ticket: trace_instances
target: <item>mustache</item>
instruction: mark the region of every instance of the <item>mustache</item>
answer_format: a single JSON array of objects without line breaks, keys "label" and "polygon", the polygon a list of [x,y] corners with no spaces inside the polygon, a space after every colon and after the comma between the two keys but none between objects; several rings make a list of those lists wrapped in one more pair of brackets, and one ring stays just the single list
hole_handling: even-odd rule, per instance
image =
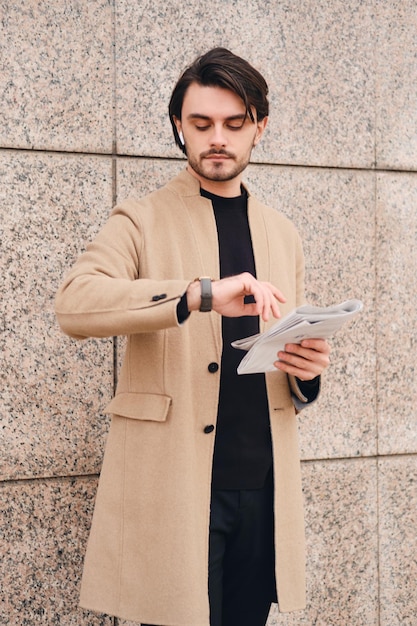
[{"label": "mustache", "polygon": [[234,154],[231,153],[223,149],[219,149],[213,148],[205,152],[201,153],[201,157],[204,158],[214,155],[220,155],[225,156],[229,158],[234,158]]}]

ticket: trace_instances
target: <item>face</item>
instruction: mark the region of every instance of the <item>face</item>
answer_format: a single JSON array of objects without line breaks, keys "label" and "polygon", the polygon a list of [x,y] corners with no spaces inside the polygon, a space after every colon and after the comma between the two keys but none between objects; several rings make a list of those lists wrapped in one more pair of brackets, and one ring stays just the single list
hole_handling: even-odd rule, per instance
[{"label": "face", "polygon": [[183,103],[181,120],[174,119],[178,131],[183,133],[187,154],[189,172],[199,179],[202,188],[215,194],[232,196],[240,194],[241,174],[248,164],[252,149],[260,140],[267,122],[266,118],[260,122],[253,122],[246,114],[244,103],[234,92],[218,87],[208,87],[192,83],[186,92]]}]

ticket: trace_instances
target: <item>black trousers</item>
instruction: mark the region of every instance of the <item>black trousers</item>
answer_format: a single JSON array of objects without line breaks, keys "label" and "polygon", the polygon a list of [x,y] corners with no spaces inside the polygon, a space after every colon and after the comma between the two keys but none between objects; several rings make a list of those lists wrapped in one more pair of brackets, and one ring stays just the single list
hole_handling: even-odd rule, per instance
[{"label": "black trousers", "polygon": [[273,483],[271,470],[262,489],[250,490],[212,490],[209,547],[209,582],[210,626],[265,626],[272,601],[276,601],[274,537],[273,496]]},{"label": "black trousers", "polygon": [[274,540],[273,493],[272,470],[262,489],[250,490],[212,490],[210,529],[209,576],[210,626],[265,626],[272,601],[276,601]]}]

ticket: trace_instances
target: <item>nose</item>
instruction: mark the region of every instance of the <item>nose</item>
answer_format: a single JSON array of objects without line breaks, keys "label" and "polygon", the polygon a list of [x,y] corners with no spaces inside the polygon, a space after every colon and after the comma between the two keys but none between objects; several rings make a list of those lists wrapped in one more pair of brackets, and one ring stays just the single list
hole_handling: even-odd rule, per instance
[{"label": "nose", "polygon": [[219,125],[214,125],[213,128],[210,140],[211,145],[216,147],[225,146],[227,142],[222,124],[217,124]]}]

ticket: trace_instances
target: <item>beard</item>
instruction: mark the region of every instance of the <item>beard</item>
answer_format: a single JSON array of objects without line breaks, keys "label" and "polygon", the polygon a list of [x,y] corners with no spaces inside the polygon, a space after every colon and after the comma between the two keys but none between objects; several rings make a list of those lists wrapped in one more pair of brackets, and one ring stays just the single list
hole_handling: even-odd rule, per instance
[{"label": "beard", "polygon": [[[251,154],[251,150],[243,157],[237,160],[235,155],[224,150],[211,149],[197,156],[187,152],[187,157],[189,165],[198,175],[207,180],[216,181],[228,181],[232,180],[241,174],[246,168],[249,163]],[[228,158],[221,161],[211,161],[208,157],[214,155],[222,155]]]}]

